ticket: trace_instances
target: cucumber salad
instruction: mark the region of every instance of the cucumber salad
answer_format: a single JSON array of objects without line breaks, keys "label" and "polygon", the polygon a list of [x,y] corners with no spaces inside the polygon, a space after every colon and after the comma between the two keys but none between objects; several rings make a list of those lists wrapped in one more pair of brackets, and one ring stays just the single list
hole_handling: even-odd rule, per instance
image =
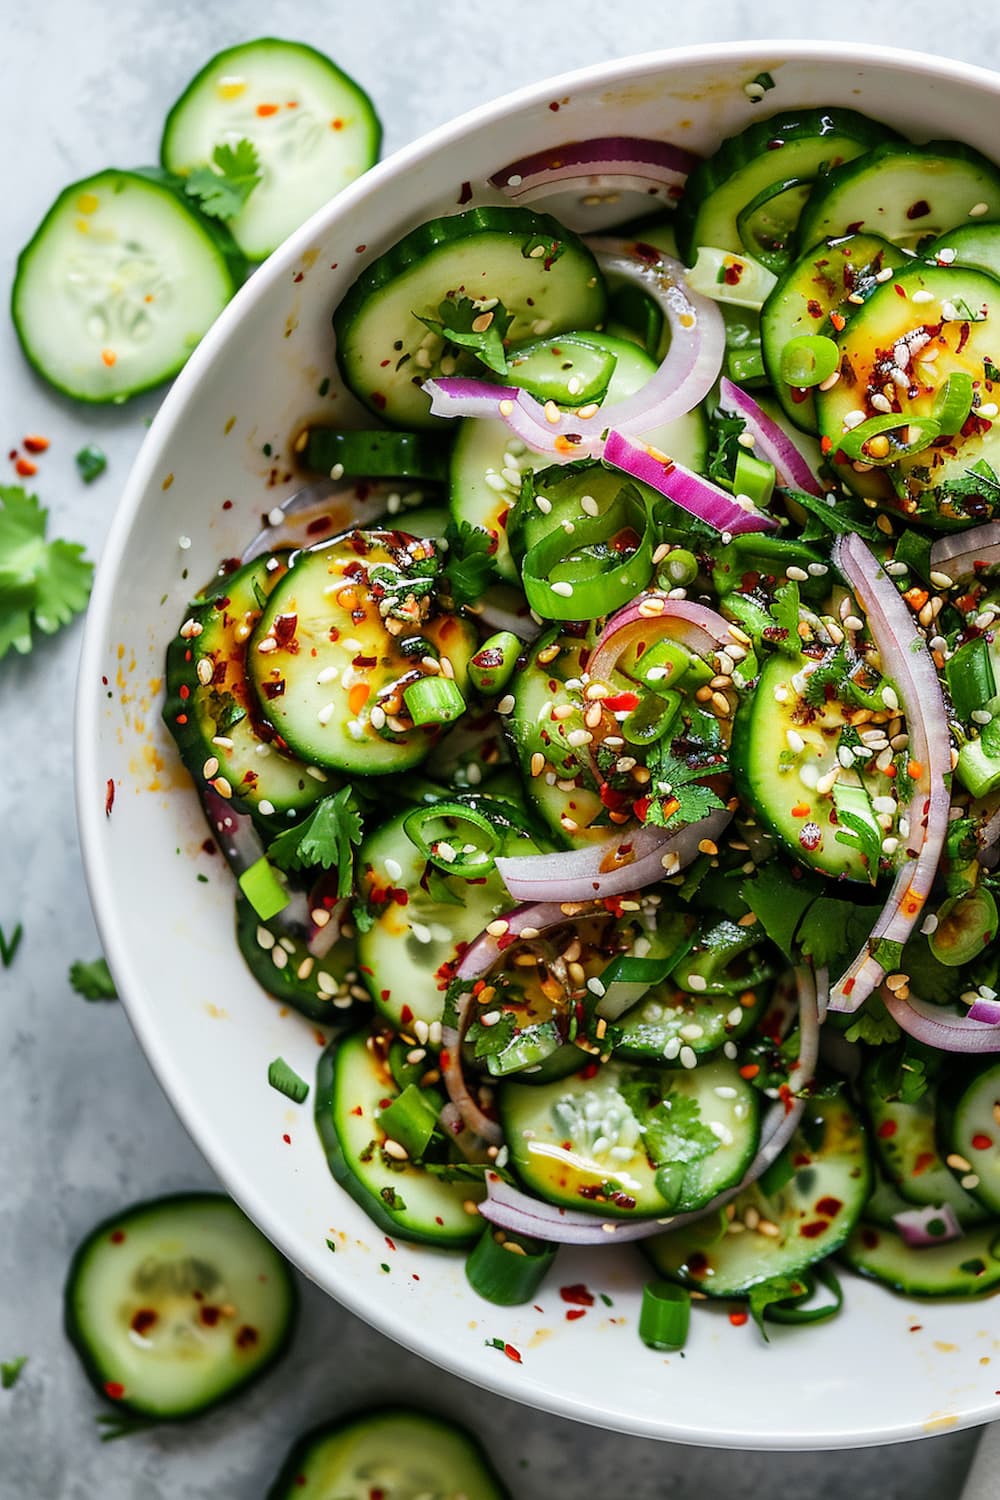
[{"label": "cucumber salad", "polygon": [[311,476],[191,605],[168,650],[166,718],[236,880],[236,941],[256,979],[277,1000],[332,1028],[313,1092],[316,1122],[333,1175],[385,1234],[467,1251],[471,1285],[499,1304],[531,1301],[559,1246],[637,1242],[658,1277],[647,1287],[639,1333],[656,1348],[678,1346],[692,1298],[745,1299],[758,1323],[817,1321],[841,1306],[838,1263],[916,1297],[979,1296],[1000,1287],[1000,955],[996,945],[1000,799],[1000,168],[960,142],[911,143],[874,120],[835,106],[759,118],[705,161],[663,141],[617,138],[571,143],[501,168],[453,213],[418,226],[367,264],[332,316],[341,381],[373,416],[367,430],[306,429],[293,446]]}]

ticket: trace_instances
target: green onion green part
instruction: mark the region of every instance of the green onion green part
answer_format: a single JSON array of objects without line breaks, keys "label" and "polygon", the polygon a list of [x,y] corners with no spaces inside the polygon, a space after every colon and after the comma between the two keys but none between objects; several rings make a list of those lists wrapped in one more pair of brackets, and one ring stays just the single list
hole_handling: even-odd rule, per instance
[{"label": "green onion green part", "polygon": [[466,1276],[472,1288],[486,1300],[502,1306],[514,1306],[532,1301],[557,1251],[557,1245],[490,1228],[486,1229],[466,1260]]},{"label": "green onion green part", "polygon": [[269,1064],[267,1078],[270,1086],[297,1104],[303,1103],[309,1095],[309,1085],[280,1055]]},{"label": "green onion green part", "polygon": [[442,725],[453,722],[461,716],[466,706],[462,693],[454,681],[442,676],[426,676],[412,683],[404,689],[403,696],[407,710],[415,726]]},{"label": "green onion green part", "polygon": [[757,458],[745,448],[740,447],[738,451],[733,484],[734,494],[746,496],[760,509],[766,509],[772,497],[776,481],[776,470],[773,464]]},{"label": "green onion green part", "polygon": [[675,1351],[684,1347],[689,1330],[691,1302],[690,1293],[684,1288],[666,1281],[651,1281],[644,1286],[639,1322],[639,1336],[649,1348],[664,1351]]},{"label": "green onion green part", "polygon": [[404,1148],[410,1158],[418,1160],[423,1156],[436,1128],[441,1100],[411,1083],[407,1085],[389,1105],[380,1111],[378,1121],[387,1138],[395,1141]]},{"label": "green onion green part", "polygon": [[288,905],[289,897],[275,870],[266,857],[262,856],[239,876],[238,884],[261,921],[268,921],[279,913]]}]

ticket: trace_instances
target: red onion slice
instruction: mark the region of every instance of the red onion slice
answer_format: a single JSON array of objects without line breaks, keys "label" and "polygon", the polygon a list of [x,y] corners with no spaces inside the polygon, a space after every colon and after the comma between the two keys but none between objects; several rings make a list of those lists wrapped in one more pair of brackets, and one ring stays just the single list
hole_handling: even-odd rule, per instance
[{"label": "red onion slice", "polygon": [[979,998],[969,1007],[968,1018],[973,1021],[992,1026],[1000,1026],[1000,1000],[983,998]]},{"label": "red onion slice", "polygon": [[[693,1222],[721,1208],[758,1179],[789,1144],[805,1108],[804,1098],[794,1098],[790,1104],[776,1103],[766,1117],[757,1154],[740,1183],[724,1191],[701,1209],[674,1216],[605,1220],[580,1211],[569,1210],[538,1200],[493,1174],[486,1173],[488,1197],[479,1207],[482,1216],[502,1229],[555,1243],[582,1245],[604,1245],[644,1239]],[[801,1038],[796,1084],[800,1092],[812,1082],[818,1054],[820,1027],[814,979],[808,970],[798,970],[795,975],[798,989]]]},{"label": "red onion slice", "polygon": [[665,635],[675,637],[695,655],[706,657],[714,650],[722,649],[736,641],[728,622],[713,609],[689,600],[672,598],[666,593],[651,590],[644,593],[610,617],[596,643],[588,661],[588,676],[591,681],[610,683],[611,675],[625,650],[639,638],[651,644]]},{"label": "red onion slice", "polygon": [[884,987],[880,992],[886,1007],[902,1030],[919,1041],[943,1051],[966,1054],[986,1054],[1000,1052],[1000,1025],[988,1024],[971,1018],[970,1014],[956,1015],[947,1009],[923,1000],[911,993],[904,999]]},{"label": "red onion slice", "polygon": [[986,568],[1000,566],[1000,522],[990,522],[967,531],[942,536],[933,543],[930,552],[930,567],[955,581],[976,574]]},{"label": "red onion slice", "polygon": [[605,462],[652,488],[723,535],[733,536],[777,529],[778,522],[745,499],[741,501],[707,479],[646,445],[639,439],[633,441],[618,430],[611,430],[603,450]]},{"label": "red onion slice", "polygon": [[[950,1205],[943,1203],[940,1207],[928,1206],[900,1211],[891,1217],[905,1244],[914,1249],[928,1248],[961,1238],[963,1231]],[[937,1233],[931,1233],[929,1227],[936,1222],[945,1226]]]},{"label": "red onion slice", "polygon": [[558,217],[572,228],[593,227],[595,213],[602,210],[603,189],[614,190],[617,218],[627,217],[628,209],[616,201],[629,190],[642,194],[647,206],[660,202],[673,206],[681,196],[687,178],[700,159],[692,153],[669,142],[620,135],[565,143],[524,157],[495,172],[488,181],[512,201],[523,205],[550,197],[555,189],[576,190],[583,194],[576,223],[570,221],[563,206]]},{"label": "red onion slice", "polygon": [[728,412],[742,417],[746,423],[746,431],[755,438],[754,454],[775,466],[778,485],[794,487],[821,498],[825,492],[806,460],[782,428],[760,406],[755,399],[725,376],[720,381],[719,405]]},{"label": "red onion slice", "polygon": [[908,820],[907,858],[898,870],[886,902],[865,945],[831,989],[830,1010],[855,1012],[885,976],[885,968],[874,956],[880,941],[902,944],[908,939],[931,891],[943,847],[948,820],[951,765],[947,715],[934,663],[925,641],[891,579],[862,539],[853,534],[839,539],[834,550],[835,563],[865,610],[884,674],[892,679],[898,690],[909,736],[908,762],[919,769],[905,816]]},{"label": "red onion slice", "polygon": [[662,310],[672,332],[668,351],[656,372],[639,391],[619,402],[595,408],[592,415],[560,414],[554,404],[542,405],[525,391],[467,377],[440,377],[426,381],[423,388],[431,397],[431,413],[445,417],[500,417],[530,448],[561,462],[587,457],[598,458],[604,453],[606,432],[612,427],[629,434],[649,431],[687,414],[707,396],[718,375],[725,347],[725,326],[717,304],[687,289],[682,264],[650,246],[623,241],[602,239],[589,241],[604,273],[633,281],[652,296]]}]

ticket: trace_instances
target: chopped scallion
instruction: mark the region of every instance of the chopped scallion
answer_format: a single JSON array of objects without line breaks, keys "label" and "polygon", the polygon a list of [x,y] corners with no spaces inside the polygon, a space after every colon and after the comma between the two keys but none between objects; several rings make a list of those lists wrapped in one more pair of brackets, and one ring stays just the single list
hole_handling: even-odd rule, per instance
[{"label": "chopped scallion", "polygon": [[498,1305],[513,1306],[532,1301],[558,1249],[556,1245],[497,1230],[489,1227],[470,1253],[466,1263],[466,1272],[469,1283],[480,1296]]},{"label": "chopped scallion", "polygon": [[667,1281],[651,1281],[644,1286],[639,1322],[639,1336],[648,1347],[664,1351],[675,1351],[683,1348],[689,1332],[691,1299],[687,1289]]},{"label": "chopped scallion", "polygon": [[256,913],[265,922],[274,917],[288,905],[289,898],[285,888],[268,859],[263,856],[239,876],[239,886]]},{"label": "chopped scallion", "polygon": [[297,1104],[303,1103],[309,1095],[309,1085],[301,1077],[280,1055],[269,1064],[267,1078],[270,1086],[290,1099]]}]

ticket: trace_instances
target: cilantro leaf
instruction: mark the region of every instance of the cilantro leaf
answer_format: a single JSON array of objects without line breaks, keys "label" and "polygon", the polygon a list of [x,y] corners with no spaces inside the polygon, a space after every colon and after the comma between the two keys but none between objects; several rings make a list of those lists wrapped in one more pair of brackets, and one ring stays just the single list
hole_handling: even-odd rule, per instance
[{"label": "cilantro leaf", "polygon": [[228,220],[238,215],[261,179],[259,158],[255,147],[249,139],[243,138],[234,147],[227,144],[216,145],[212,154],[213,166],[204,166],[194,169],[184,181],[184,192],[195,200],[202,213],[221,220]]},{"label": "cilantro leaf", "polygon": [[879,534],[875,524],[864,519],[857,506],[853,505],[847,497],[827,495],[820,497],[786,485],[782,490],[782,494],[808,513],[808,518],[800,540],[806,543],[827,540],[830,533],[837,534],[857,533],[867,540],[875,540]]},{"label": "cilantro leaf", "polygon": [[800,653],[801,644],[798,632],[800,599],[798,582],[790,581],[775,591],[774,599],[769,611],[773,624],[765,627],[762,633],[764,640],[786,654],[797,657]]},{"label": "cilantro leaf", "polygon": [[856,902],[823,896],[811,904],[802,921],[797,934],[797,940],[804,954],[817,968],[842,969],[866,942],[877,916],[877,908],[859,906]]},{"label": "cilantro leaf", "polygon": [[48,512],[41,508],[37,497],[16,486],[0,486],[0,660],[11,647],[23,655],[32,647],[32,624],[47,635],[55,632],[86,607],[93,578],[93,565],[83,558],[84,547],[63,540],[45,541]]},{"label": "cilantro leaf", "polygon": [[900,1029],[893,1017],[889,1013],[880,997],[873,992],[866,1000],[861,1008],[856,1012],[854,1020],[844,1033],[846,1040],[850,1042],[863,1042],[869,1045],[878,1046],[897,1042],[901,1035]]},{"label": "cilantro leaf", "polygon": [[496,1023],[489,1027],[483,1026],[478,1018],[472,1022],[467,1033],[467,1039],[474,1044],[474,1054],[477,1059],[494,1056],[503,1051],[512,1041],[517,1028],[514,1012],[505,1009]]},{"label": "cilantro leaf", "polygon": [[749,1289],[749,1310],[754,1321],[765,1340],[770,1341],[765,1324],[765,1313],[770,1306],[800,1297],[808,1290],[806,1283],[800,1277],[788,1276],[781,1276],[759,1283]]},{"label": "cilantro leaf", "polygon": [[682,1198],[688,1168],[717,1150],[721,1142],[703,1122],[697,1100],[670,1090],[658,1076],[647,1072],[634,1075],[620,1083],[619,1092],[638,1123],[642,1133],[644,1150],[656,1169],[656,1187],[667,1203],[676,1203]]},{"label": "cilantro leaf", "polygon": [[738,439],[746,427],[746,421],[741,417],[728,415],[718,409],[712,416],[710,427],[710,441],[706,472],[708,478],[731,489],[739,447]]},{"label": "cilantro leaf", "polygon": [[663,826],[676,822],[688,824],[698,822],[711,811],[722,808],[724,804],[710,787],[703,785],[699,779],[725,768],[719,759],[710,765],[698,764],[692,765],[674,755],[668,744],[657,742],[648,752],[646,764],[651,776],[650,787],[656,794],[650,801],[645,820],[648,825]]},{"label": "cilantro leaf", "polygon": [[437,319],[414,312],[417,318],[447,343],[470,350],[480,361],[497,374],[507,375],[507,360],[503,342],[513,317],[498,300],[492,308],[484,308],[470,298],[462,297],[456,300],[446,299],[439,304]]},{"label": "cilantro leaf", "polygon": [[321,800],[303,822],[280,833],[268,848],[267,856],[271,863],[286,871],[318,867],[337,870],[337,897],[342,898],[350,894],[354,884],[354,846],[360,845],[363,835],[362,815],[353,788],[345,787],[336,793]]},{"label": "cilantro leaf", "polygon": [[797,960],[794,943],[802,918],[820,892],[821,886],[816,878],[805,873],[796,879],[788,869],[775,860],[760,867],[755,875],[740,885],[740,896],[762,925],[767,935],[793,963]]},{"label": "cilantro leaf", "polygon": [[90,962],[77,960],[71,966],[69,972],[69,982],[74,991],[88,1001],[114,1000],[118,998],[117,990],[106,961],[102,956]]},{"label": "cilantro leaf", "polygon": [[[987,461],[982,459],[970,466],[962,477],[938,484],[934,493],[938,507],[942,501],[960,501],[958,508],[978,517],[983,507],[988,507],[991,515],[1000,504],[1000,479]],[[975,511],[969,509],[968,505],[961,502],[975,502]]]},{"label": "cilantro leaf", "polygon": [[857,680],[859,675],[870,675],[870,671],[864,662],[848,653],[843,645],[830,652],[806,677],[801,696],[811,707],[823,708],[831,693],[843,704],[880,713],[885,710],[880,691],[887,683],[885,679],[877,688],[867,689]]},{"label": "cilantro leaf", "polygon": [[28,1360],[28,1356],[18,1356],[11,1360],[0,1362],[0,1387],[5,1390],[13,1388],[17,1382]]},{"label": "cilantro leaf", "polygon": [[452,598],[455,604],[469,604],[479,599],[487,586],[496,577],[494,559],[497,543],[496,539],[490,532],[461,520],[456,527],[449,526],[447,536],[449,546],[447,563],[444,571],[448,581]]},{"label": "cilantro leaf", "polygon": [[917,1103],[925,1094],[940,1066],[939,1060],[922,1047],[908,1038],[903,1038],[903,1046],[886,1046],[872,1057],[867,1070],[868,1082],[873,1091],[886,1100],[898,1100],[907,1104]]}]

